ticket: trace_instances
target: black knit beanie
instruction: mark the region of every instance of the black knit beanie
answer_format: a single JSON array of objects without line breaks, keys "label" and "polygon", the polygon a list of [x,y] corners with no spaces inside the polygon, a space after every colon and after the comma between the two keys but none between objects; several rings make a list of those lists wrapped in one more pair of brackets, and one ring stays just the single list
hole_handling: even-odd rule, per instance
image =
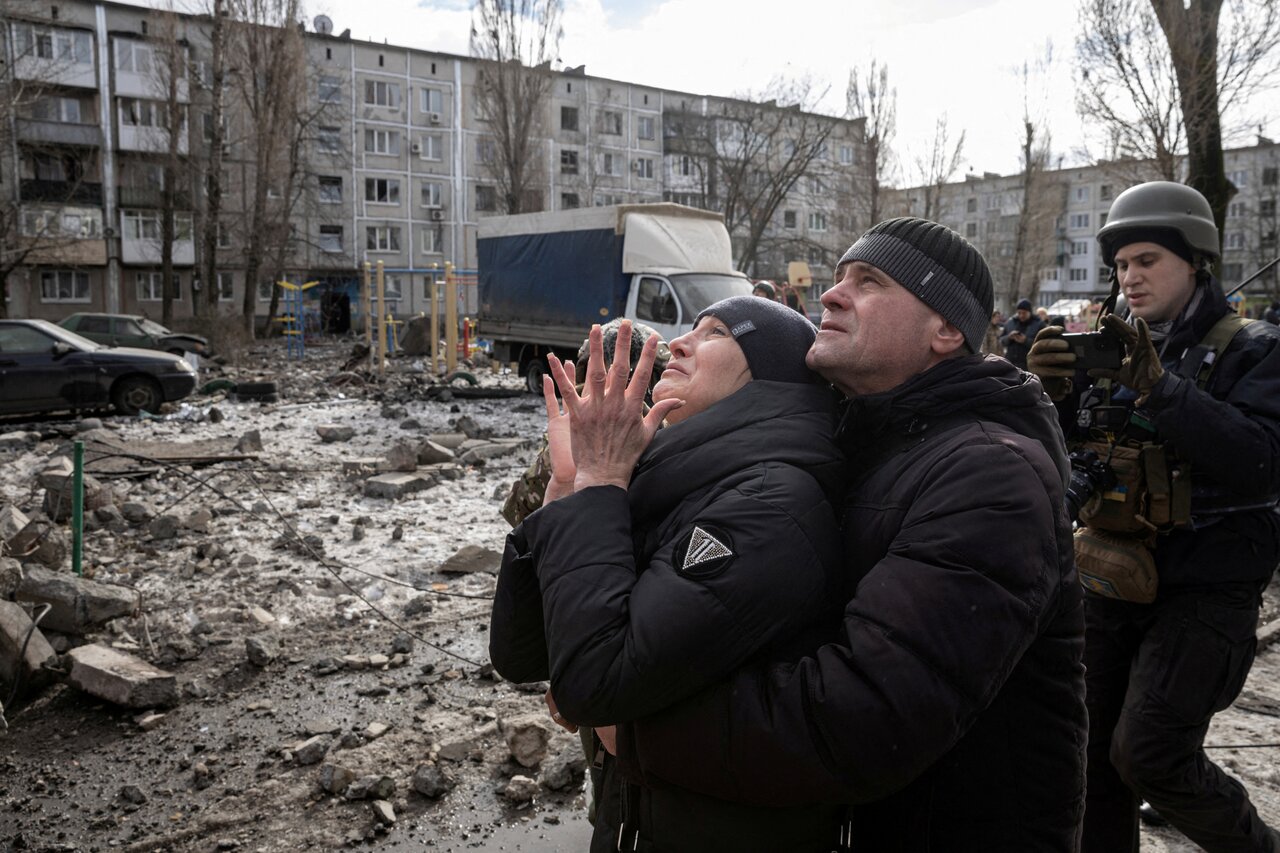
[{"label": "black knit beanie", "polygon": [[989,268],[979,251],[958,234],[943,225],[918,218],[905,217],[886,220],[872,227],[848,249],[839,261],[840,265],[853,261],[862,261],[881,270],[960,330],[971,352],[979,352],[994,309],[993,284]]},{"label": "black knit beanie", "polygon": [[695,320],[695,324],[707,316],[714,316],[726,325],[745,355],[753,380],[805,383],[820,382],[822,378],[806,366],[805,357],[816,336],[816,329],[806,317],[779,303],[753,296],[735,296],[717,302],[702,311]]}]

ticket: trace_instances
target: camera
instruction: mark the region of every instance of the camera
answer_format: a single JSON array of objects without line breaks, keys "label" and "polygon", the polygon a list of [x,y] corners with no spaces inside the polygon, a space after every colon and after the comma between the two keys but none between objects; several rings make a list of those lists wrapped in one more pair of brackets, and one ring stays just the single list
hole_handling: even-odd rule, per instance
[{"label": "camera", "polygon": [[1070,476],[1065,492],[1065,499],[1070,519],[1076,521],[1080,511],[1093,495],[1110,488],[1116,484],[1116,476],[1107,463],[1098,457],[1097,453],[1092,450],[1083,448],[1072,451],[1069,455],[1070,467]]},{"label": "camera", "polygon": [[1123,342],[1117,334],[1107,329],[1091,333],[1068,333],[1062,335],[1062,339],[1067,342],[1071,350],[1076,356],[1075,368],[1084,370],[1095,369],[1105,369],[1116,370],[1120,368],[1124,357],[1124,349]]}]

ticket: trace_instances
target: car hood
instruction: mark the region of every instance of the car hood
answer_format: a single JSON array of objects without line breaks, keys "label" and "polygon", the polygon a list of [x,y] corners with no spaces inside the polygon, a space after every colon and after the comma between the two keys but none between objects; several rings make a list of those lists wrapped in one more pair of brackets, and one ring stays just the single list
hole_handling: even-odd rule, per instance
[{"label": "car hood", "polygon": [[127,347],[103,347],[88,353],[97,362],[145,362],[160,366],[171,366],[179,362],[186,364],[184,359],[151,349]]},{"label": "car hood", "polygon": [[204,346],[208,346],[208,339],[203,336],[189,333],[171,333],[161,337],[164,340],[170,341],[174,340],[189,341],[198,343]]}]

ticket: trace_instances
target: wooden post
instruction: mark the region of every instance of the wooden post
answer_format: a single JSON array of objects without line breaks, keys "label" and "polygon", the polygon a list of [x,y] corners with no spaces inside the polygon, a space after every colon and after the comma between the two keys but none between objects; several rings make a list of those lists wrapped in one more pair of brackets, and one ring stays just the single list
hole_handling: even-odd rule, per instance
[{"label": "wooden post", "polygon": [[363,264],[363,285],[360,296],[360,310],[363,318],[364,330],[364,338],[366,346],[371,346],[372,340],[372,329],[370,313],[371,275],[371,265],[367,260]]},{"label": "wooden post", "polygon": [[439,282],[433,274],[430,286],[430,319],[431,373],[436,376],[439,372],[439,346],[440,342],[438,306],[439,302]]},{"label": "wooden post", "polygon": [[385,305],[385,289],[384,264],[382,260],[378,260],[376,266],[376,309],[373,315],[376,319],[375,333],[377,337],[376,344],[376,368],[379,375],[383,374],[385,370],[386,344]]},{"label": "wooden post", "polygon": [[458,361],[458,322],[457,299],[457,283],[452,262],[446,262],[445,312],[446,316],[446,373],[452,374],[456,369]]}]

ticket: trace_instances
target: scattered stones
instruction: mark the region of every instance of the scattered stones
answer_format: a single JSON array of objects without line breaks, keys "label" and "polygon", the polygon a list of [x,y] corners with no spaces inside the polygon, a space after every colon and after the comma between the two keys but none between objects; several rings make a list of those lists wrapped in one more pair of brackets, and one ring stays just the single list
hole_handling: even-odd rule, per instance
[{"label": "scattered stones", "polygon": [[404,527],[400,524],[396,524],[393,529],[391,536],[391,541],[402,541],[404,534]]},{"label": "scattered stones", "polygon": [[[52,520],[60,522],[65,521],[71,517],[73,505],[74,479],[70,461],[58,456],[57,460],[65,460],[66,464],[56,463],[54,467],[42,471],[38,476],[39,484],[46,489],[43,501],[43,510]],[[113,494],[91,475],[82,474],[83,508],[89,512],[109,505],[113,502]]]},{"label": "scattered stones", "polygon": [[400,429],[413,431],[414,430],[420,430],[422,427],[421,423],[415,418],[407,418],[400,423]]},{"label": "scattered stones", "polygon": [[213,518],[212,512],[206,508],[200,508],[191,513],[183,520],[183,524],[187,529],[202,533],[207,533]]},{"label": "scattered stones", "polygon": [[385,498],[395,500],[408,494],[430,488],[434,483],[434,479],[415,474],[399,473],[385,473],[370,478],[364,482],[364,492],[366,496]]},{"label": "scattered stones", "polygon": [[379,799],[388,800],[395,794],[395,780],[388,776],[372,775],[367,775],[359,778],[349,784],[344,793],[344,797],[349,800]]},{"label": "scattered stones", "polygon": [[176,536],[181,522],[177,515],[167,514],[152,519],[148,526],[148,532],[153,540],[161,541],[172,539]]},{"label": "scattered stones", "polygon": [[355,774],[345,767],[336,764],[326,763],[320,767],[319,784],[323,790],[331,794],[341,794],[355,779]]},{"label": "scattered stones", "polygon": [[430,615],[434,608],[434,602],[430,596],[423,594],[410,599],[403,607],[403,611],[404,615],[409,617]]},{"label": "scattered stones", "polygon": [[311,719],[303,722],[302,727],[302,731],[309,736],[323,735],[328,734],[336,734],[341,731],[341,725],[328,720],[318,719]]},{"label": "scattered stones", "polygon": [[384,826],[392,826],[396,821],[396,817],[391,803],[385,800],[375,800],[371,805],[371,809],[375,819],[378,823]]},{"label": "scattered stones", "polygon": [[157,713],[148,713],[135,718],[135,722],[142,731],[150,731],[154,729],[166,718],[167,714]]},{"label": "scattered stones", "polygon": [[366,728],[362,734],[364,738],[368,741],[376,740],[390,730],[391,725],[379,722],[371,722]]},{"label": "scattered stones", "polygon": [[352,541],[360,541],[364,540],[366,533],[364,526],[357,524],[352,527]]},{"label": "scattered stones", "polygon": [[[48,681],[50,677],[43,668],[56,662],[56,653],[43,634],[35,627],[26,611],[16,603],[0,600],[0,684],[12,685],[19,673],[27,686],[37,686]],[[25,644],[26,648],[19,660],[19,653]]]},{"label": "scattered stones", "polygon": [[178,692],[176,677],[133,656],[98,644],[90,644],[72,650],[66,655],[70,662],[69,683],[89,694],[126,707],[142,708],[171,705],[177,702]]},{"label": "scattered stones", "polygon": [[393,639],[391,645],[391,652],[394,654],[411,654],[414,648],[414,640],[412,636],[406,633],[399,633]]},{"label": "scattered stones", "polygon": [[134,785],[126,785],[121,788],[117,795],[119,800],[123,802],[135,805],[141,805],[146,803],[148,799],[143,791],[138,787]]},{"label": "scattered stones", "polygon": [[24,575],[21,564],[18,560],[6,557],[0,557],[0,599],[7,600],[13,599]]},{"label": "scattered stones", "polygon": [[394,420],[400,420],[407,417],[407,411],[404,407],[394,405],[384,404],[380,412],[380,416],[385,419]]},{"label": "scattered stones", "polygon": [[514,759],[523,767],[536,767],[547,756],[548,746],[552,733],[544,714],[524,714],[501,720],[499,728]]},{"label": "scattered stones", "polygon": [[322,442],[327,444],[334,443],[346,442],[353,438],[355,434],[354,428],[349,426],[325,425],[320,425],[315,428],[317,434]]},{"label": "scattered stones", "polygon": [[242,435],[235,447],[236,451],[245,454],[260,452],[264,450],[260,432],[259,430],[251,430]]},{"label": "scattered stones", "polygon": [[16,592],[17,600],[34,604],[48,604],[52,607],[40,624],[47,629],[79,635],[87,633],[116,618],[132,615],[138,606],[140,598],[131,590],[117,585],[101,583],[71,574],[56,572],[40,566],[28,566]]},{"label": "scattered stones", "polygon": [[7,504],[0,508],[0,541],[8,542],[16,537],[30,522],[29,517],[16,507],[11,504]]},{"label": "scattered stones", "polygon": [[310,765],[319,763],[327,753],[331,744],[331,738],[326,735],[316,735],[294,746],[292,750],[295,762],[300,765]]},{"label": "scattered stones", "polygon": [[433,764],[422,764],[417,767],[413,775],[411,784],[414,790],[420,794],[430,799],[437,799],[452,790],[456,786],[456,781],[439,767]]},{"label": "scattered stones", "polygon": [[36,561],[52,569],[59,569],[64,566],[70,553],[70,540],[61,527],[42,517],[32,518],[15,536],[8,540],[9,553],[22,559],[26,562]]},{"label": "scattered stones", "polygon": [[135,525],[139,525],[148,521],[151,517],[151,513],[147,507],[143,504],[138,502],[125,502],[121,507],[121,513],[128,522]]},{"label": "scattered stones", "polygon": [[261,668],[266,667],[275,660],[279,653],[275,643],[265,636],[254,636],[245,638],[245,646],[246,658],[251,665]]},{"label": "scattered stones", "polygon": [[258,605],[252,605],[248,611],[249,618],[258,625],[269,626],[276,624],[276,618],[268,611]]},{"label": "scattered stones", "polygon": [[426,465],[453,462],[456,456],[452,450],[428,438],[418,445],[416,457],[417,464]]},{"label": "scattered stones", "polygon": [[541,785],[549,790],[560,791],[581,785],[586,771],[586,759],[578,745],[575,743],[543,761],[539,779]]},{"label": "scattered stones", "polygon": [[415,472],[418,464],[418,449],[406,442],[397,442],[387,451],[383,467],[389,471],[402,472]]},{"label": "scattered stones", "polygon": [[472,544],[463,547],[441,564],[438,570],[442,573],[474,573],[479,572],[496,574],[501,562],[501,554],[492,549]]},{"label": "scattered stones", "polygon": [[521,775],[516,775],[511,778],[501,791],[502,795],[514,803],[526,803],[532,801],[538,793],[538,783],[531,778]]}]

